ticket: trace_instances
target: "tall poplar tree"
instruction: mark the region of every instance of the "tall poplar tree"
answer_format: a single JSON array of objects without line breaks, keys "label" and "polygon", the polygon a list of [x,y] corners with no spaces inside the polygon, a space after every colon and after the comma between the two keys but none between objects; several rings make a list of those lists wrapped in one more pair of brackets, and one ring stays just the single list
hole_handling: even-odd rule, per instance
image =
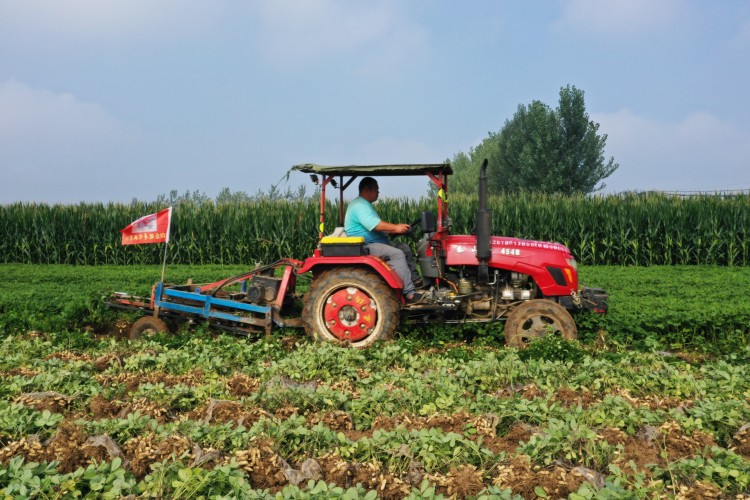
[{"label": "tall poplar tree", "polygon": [[605,188],[603,180],[612,174],[619,166],[612,157],[606,159],[604,155],[607,135],[598,133],[599,125],[591,120],[585,108],[584,91],[569,85],[560,89],[559,105],[555,110],[537,100],[528,105],[520,105],[512,118],[506,121],[499,133],[493,133],[467,155],[460,152],[455,158],[457,179],[453,184],[455,191],[474,192],[476,182],[468,178],[471,172],[478,171],[478,166],[486,156],[490,162],[489,188],[492,193],[515,192],[525,191],[568,194],[581,193],[587,194]]}]

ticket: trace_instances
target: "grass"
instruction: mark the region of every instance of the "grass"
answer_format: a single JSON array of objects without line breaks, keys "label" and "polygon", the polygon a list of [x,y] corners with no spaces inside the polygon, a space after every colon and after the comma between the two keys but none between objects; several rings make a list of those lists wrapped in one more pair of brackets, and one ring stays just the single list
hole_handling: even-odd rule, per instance
[{"label": "grass", "polygon": [[[750,343],[750,302],[736,299],[746,290],[750,289],[750,268],[709,266],[666,266],[644,267],[585,266],[580,269],[580,283],[605,288],[610,294],[610,314],[606,316],[578,316],[581,340],[594,343],[605,331],[607,341],[653,349],[689,349],[728,353]],[[5,264],[0,266],[0,332],[15,333],[31,330],[56,331],[87,328],[104,329],[115,320],[112,313],[104,309],[103,298],[116,291],[124,291],[139,295],[149,295],[151,286],[161,277],[161,267],[153,265],[133,266],[84,266]],[[438,343],[477,338],[498,345],[502,344],[501,330],[494,325],[460,326],[437,326],[416,330],[403,325],[400,334]],[[246,271],[252,267],[211,265],[201,266],[168,265],[166,272],[166,282],[181,283],[191,278],[197,283],[210,282]]]}]

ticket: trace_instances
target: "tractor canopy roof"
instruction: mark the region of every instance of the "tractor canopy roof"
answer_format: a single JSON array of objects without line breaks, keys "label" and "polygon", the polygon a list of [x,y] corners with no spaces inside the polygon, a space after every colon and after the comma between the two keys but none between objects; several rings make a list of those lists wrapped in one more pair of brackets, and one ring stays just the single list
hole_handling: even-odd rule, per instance
[{"label": "tractor canopy roof", "polygon": [[339,176],[358,176],[362,175],[377,176],[408,176],[425,175],[428,173],[435,175],[442,173],[448,175],[453,173],[450,163],[432,164],[405,164],[383,165],[359,165],[337,166],[325,166],[308,163],[306,164],[295,165],[292,169],[303,173]]}]

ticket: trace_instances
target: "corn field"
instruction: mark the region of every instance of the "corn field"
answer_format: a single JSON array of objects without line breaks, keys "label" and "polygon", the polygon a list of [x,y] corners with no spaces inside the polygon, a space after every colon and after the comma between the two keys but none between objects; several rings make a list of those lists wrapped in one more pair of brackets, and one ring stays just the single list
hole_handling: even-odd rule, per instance
[{"label": "corn field", "polygon": [[[494,234],[560,242],[570,247],[581,263],[588,265],[702,265],[745,266],[750,264],[750,196],[706,196],[683,198],[655,194],[569,197],[529,194],[490,198]],[[310,255],[318,240],[318,199],[290,201],[259,200],[238,204],[181,204],[174,209],[168,261],[177,264],[227,264],[252,265],[258,262],[267,263],[286,257],[302,259]],[[119,231],[141,216],[158,211],[165,207],[147,203],[55,205],[17,203],[0,206],[0,263],[17,263],[92,265],[161,263],[164,245],[121,245]],[[376,204],[383,220],[408,222],[418,217],[422,210],[435,210],[434,200],[384,199]],[[453,234],[472,233],[477,205],[475,197],[456,195],[449,199]],[[326,232],[337,226],[339,208],[333,203],[327,207]]]}]

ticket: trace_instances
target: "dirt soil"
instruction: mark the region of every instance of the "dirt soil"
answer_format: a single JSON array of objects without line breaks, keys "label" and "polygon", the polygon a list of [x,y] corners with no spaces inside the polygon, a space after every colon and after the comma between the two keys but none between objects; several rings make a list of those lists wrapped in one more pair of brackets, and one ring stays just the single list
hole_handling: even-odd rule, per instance
[{"label": "dirt soil", "polygon": [[521,455],[511,458],[509,463],[500,467],[492,482],[494,485],[505,488],[511,488],[513,492],[529,499],[539,498],[534,489],[538,486],[543,488],[550,498],[566,498],[569,494],[578,490],[585,479],[581,476],[560,466],[554,466],[547,468],[533,467],[527,456]]}]

